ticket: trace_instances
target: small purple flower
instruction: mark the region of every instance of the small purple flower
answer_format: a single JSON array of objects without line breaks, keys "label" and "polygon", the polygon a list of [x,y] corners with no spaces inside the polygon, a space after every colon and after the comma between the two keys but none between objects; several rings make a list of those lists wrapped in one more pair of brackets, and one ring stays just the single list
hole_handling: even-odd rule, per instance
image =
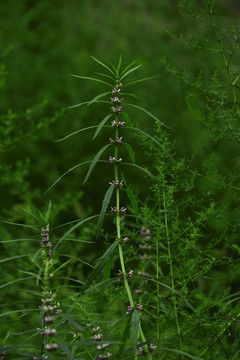
[{"label": "small purple flower", "polygon": [[96,332],[100,330],[100,327],[98,325],[97,327],[92,329],[92,331],[96,333]]},{"label": "small purple flower", "polygon": [[128,242],[129,240],[128,236],[127,238],[126,236],[123,240],[124,243]]},{"label": "small purple flower", "polygon": [[116,143],[122,143],[122,137],[119,138],[119,136],[116,140]]},{"label": "small purple flower", "polygon": [[133,277],[133,270],[130,270],[128,274],[129,274],[130,277]]},{"label": "small purple flower", "polygon": [[133,310],[133,306],[128,306],[126,314],[128,314]]},{"label": "small purple flower", "polygon": [[112,163],[115,161],[115,157],[109,156],[109,162]]},{"label": "small purple flower", "polygon": [[140,347],[138,349],[140,355],[144,354],[143,353],[143,349],[144,348]]},{"label": "small purple flower", "polygon": [[116,142],[112,139],[110,138],[109,138],[109,142],[112,143]]},{"label": "small purple flower", "polygon": [[124,110],[122,110],[122,106],[118,106],[116,110],[118,110],[116,111],[120,113]]},{"label": "small purple flower", "polygon": [[115,107],[111,107],[111,112],[116,112],[116,108]]},{"label": "small purple flower", "polygon": [[135,307],[140,311],[142,311],[142,307],[144,306],[139,304]]},{"label": "small purple flower", "polygon": [[117,208],[115,207],[111,207],[111,212],[117,212]]},{"label": "small purple flower", "polygon": [[122,208],[121,206],[120,211],[123,215],[126,213],[127,208],[123,207]]},{"label": "small purple flower", "polygon": [[122,271],[120,270],[118,270],[118,276],[122,276]]},{"label": "small purple flower", "polygon": [[[118,93],[116,92],[120,93],[120,89],[118,89],[114,88],[112,91],[113,95],[114,94]],[[118,86],[119,86],[119,85],[118,84]]]},{"label": "small purple flower", "polygon": [[103,349],[108,347],[109,345],[109,343],[104,344],[102,345]]},{"label": "small purple flower", "polygon": [[122,162],[122,158],[120,158],[116,161],[118,162]]},{"label": "small purple flower", "polygon": [[104,335],[100,334],[96,334],[92,337],[94,338],[92,339],[98,341],[102,339],[100,338]]},{"label": "small purple flower", "polygon": [[156,351],[157,346],[152,344],[150,344],[150,348],[152,351]]},{"label": "small purple flower", "polygon": [[136,289],[135,291],[134,289],[134,293],[138,295],[138,294],[142,293],[142,290],[140,290]]},{"label": "small purple flower", "polygon": [[123,122],[119,121],[118,124],[119,125],[123,127],[125,124],[125,122]]}]

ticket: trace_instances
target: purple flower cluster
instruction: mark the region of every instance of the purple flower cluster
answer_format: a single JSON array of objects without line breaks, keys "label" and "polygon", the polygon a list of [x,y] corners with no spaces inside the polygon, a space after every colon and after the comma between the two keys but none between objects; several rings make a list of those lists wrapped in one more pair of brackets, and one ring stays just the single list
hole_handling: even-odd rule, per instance
[{"label": "purple flower cluster", "polygon": [[112,180],[114,181],[108,183],[112,186],[113,186],[117,185],[118,187],[118,185],[122,187],[123,185],[123,180],[119,181],[119,180],[116,181]]},{"label": "purple flower cluster", "polygon": [[[41,254],[44,258],[43,265],[44,267],[47,257],[48,259],[51,255],[51,249],[52,245],[50,241],[49,234],[49,228],[44,229],[43,227],[41,230],[41,244],[40,246],[42,250]],[[50,264],[51,265],[52,261]]]},{"label": "purple flower cluster", "polygon": [[[126,314],[128,314],[135,308],[133,306],[129,306],[128,305]],[[140,311],[142,311],[143,307],[143,305],[139,304],[137,304],[136,309]]]},{"label": "purple flower cluster", "polygon": [[[145,352],[143,347],[139,347],[139,349],[138,347],[139,355],[146,355],[146,352]],[[156,350],[157,346],[152,344],[150,344],[149,348],[151,352],[157,351]]]}]

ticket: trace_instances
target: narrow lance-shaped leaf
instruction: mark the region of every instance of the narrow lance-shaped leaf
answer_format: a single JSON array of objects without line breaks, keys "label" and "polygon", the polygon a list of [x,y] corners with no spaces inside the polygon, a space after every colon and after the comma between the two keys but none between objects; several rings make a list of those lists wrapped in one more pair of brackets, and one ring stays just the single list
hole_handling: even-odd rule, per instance
[{"label": "narrow lance-shaped leaf", "polygon": [[67,358],[67,359],[72,360],[74,360],[74,358],[73,358],[70,350],[68,346],[65,342],[60,336],[56,336],[62,349],[63,349],[65,354]]},{"label": "narrow lance-shaped leaf", "polygon": [[83,184],[85,184],[89,177],[99,158],[102,154],[108,147],[112,145],[113,144],[108,144],[104,146],[96,155],[92,161],[88,171],[83,182]]},{"label": "narrow lance-shaped leaf", "polygon": [[123,354],[122,353],[124,350],[127,342],[130,336],[130,318],[127,322],[125,327],[122,333],[121,342],[121,343],[119,347],[119,349],[116,355],[116,358],[118,358],[122,359]]},{"label": "narrow lance-shaped leaf", "polygon": [[129,86],[140,82],[152,79],[161,76],[159,75],[155,75],[157,76],[153,76],[145,78],[144,78],[137,80],[134,81],[126,84],[124,82],[124,86]]},{"label": "narrow lance-shaped leaf", "polygon": [[133,163],[136,164],[135,155],[133,149],[130,144],[129,144],[125,142],[123,142],[123,144],[127,150]]},{"label": "narrow lance-shaped leaf", "polygon": [[162,185],[161,182],[158,181],[154,175],[153,175],[147,170],[140,166],[136,164],[130,163],[123,163],[120,165],[123,165],[132,166],[137,168],[143,171],[144,172],[155,181],[161,185]]},{"label": "narrow lance-shaped leaf", "polygon": [[114,186],[110,186],[106,193],[105,194],[102,205],[101,211],[99,217],[99,221],[97,233],[96,238],[98,237],[101,229],[105,214],[108,206],[111,199],[114,188]]},{"label": "narrow lance-shaped leaf", "polygon": [[203,359],[192,355],[183,351],[181,351],[176,349],[166,348],[162,348],[165,350],[174,352],[185,356],[193,360],[203,360]]},{"label": "narrow lance-shaped leaf", "polygon": [[137,60],[136,58],[133,62],[128,65],[127,66],[122,72],[120,75],[121,76],[133,65],[137,62]]},{"label": "narrow lance-shaped leaf", "polygon": [[128,103],[124,105],[128,105],[136,108],[144,112],[149,116],[154,119],[154,120],[158,122],[165,127],[169,128],[168,126],[163,123],[155,116],[151,113],[145,109],[136,105]]},{"label": "narrow lance-shaped leaf", "polygon": [[99,99],[107,95],[112,94],[109,92],[105,92],[103,93],[102,93],[93,98],[90,102],[89,100],[88,106],[95,102]]},{"label": "narrow lance-shaped leaf", "polygon": [[120,81],[122,81],[123,77],[124,78],[132,72],[136,70],[143,65],[141,64],[129,70],[123,75],[120,77]]},{"label": "narrow lance-shaped leaf", "polygon": [[91,57],[91,58],[105,68],[111,73],[114,75],[113,71],[105,64],[103,63],[99,60],[92,56]]},{"label": "narrow lance-shaped leaf", "polygon": [[66,136],[60,139],[54,141],[57,142],[63,141],[72,136],[84,131],[98,127],[98,125],[93,125],[95,126],[92,126],[81,129],[69,134]]},{"label": "narrow lance-shaped leaf", "polygon": [[138,337],[139,325],[139,313],[137,309],[134,309],[132,314],[131,321],[131,340],[134,354],[136,354],[137,350]]},{"label": "narrow lance-shaped leaf", "polygon": [[101,130],[102,128],[108,120],[113,114],[110,114],[105,117],[104,118],[99,124],[97,127],[97,128],[93,137],[92,140],[94,140],[97,136]]},{"label": "narrow lance-shaped leaf", "polygon": [[73,167],[69,169],[54,182],[50,187],[50,188],[47,189],[45,193],[49,192],[63,177],[75,169],[83,165],[91,163],[91,161],[86,161],[86,162],[78,164]]},{"label": "narrow lance-shaped leaf", "polygon": [[81,220],[67,231],[58,241],[53,250],[52,254],[53,256],[55,252],[60,243],[65,240],[70,233],[71,233],[77,228],[86,222],[95,218],[99,216],[98,215],[94,215],[85,219]]},{"label": "narrow lance-shaped leaf", "polygon": [[85,283],[84,288],[85,288],[95,279],[106,264],[113,255],[115,250],[119,243],[119,240],[115,240],[106,251],[98,260],[96,265]]},{"label": "narrow lance-shaped leaf", "polygon": [[117,72],[119,73],[121,67],[122,59],[122,55],[120,55],[119,60],[117,67]]},{"label": "narrow lance-shaped leaf", "polygon": [[78,78],[80,78],[86,80],[90,80],[102,83],[111,87],[112,89],[112,84],[110,84],[102,80],[95,78],[89,77],[78,75],[71,74],[71,76]]},{"label": "narrow lance-shaped leaf", "polygon": [[[82,103],[76,104],[68,107],[68,109],[70,109],[82,106],[83,105],[87,105],[94,99],[87,101]],[[109,101],[103,100],[94,100],[94,104],[95,102],[100,103],[105,103],[109,104]]]},{"label": "narrow lance-shaped leaf", "polygon": [[110,79],[114,82],[116,80],[111,76],[104,73],[96,72],[95,73],[95,74],[100,75],[106,77]]}]

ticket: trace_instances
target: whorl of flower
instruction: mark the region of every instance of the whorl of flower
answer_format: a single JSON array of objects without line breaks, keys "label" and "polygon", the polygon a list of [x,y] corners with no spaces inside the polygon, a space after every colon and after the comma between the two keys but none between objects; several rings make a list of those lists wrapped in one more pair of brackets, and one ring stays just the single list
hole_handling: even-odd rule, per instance
[{"label": "whorl of flower", "polygon": [[130,277],[130,278],[133,277],[133,270],[130,270],[128,274]]},{"label": "whorl of flower", "polygon": [[123,185],[123,180],[119,181],[118,179],[117,181],[113,180],[113,181],[108,183],[112,186],[118,185],[122,187]]},{"label": "whorl of flower", "polygon": [[92,337],[94,341],[95,340],[98,341],[101,340],[101,337],[104,335],[100,334],[96,334]]},{"label": "whorl of flower", "polygon": [[133,306],[129,306],[128,305],[126,314],[128,314],[134,309]]},{"label": "whorl of flower", "polygon": [[142,311],[142,309],[143,305],[139,304],[135,307],[140,311]]},{"label": "whorl of flower", "polygon": [[122,103],[122,102],[124,99],[123,98],[119,99],[118,97],[113,97],[115,98],[111,98],[111,102],[114,103]]},{"label": "whorl of flower", "polygon": [[55,344],[47,344],[46,346],[46,350],[51,350],[49,351],[54,350],[59,348],[58,344],[54,343]]},{"label": "whorl of flower", "polygon": [[41,253],[42,256],[45,256],[45,262],[44,260],[43,265],[45,265],[46,258],[51,256],[51,251],[47,250],[47,248],[50,249],[52,245],[50,241],[49,234],[49,228],[43,229],[45,228],[41,228],[41,241],[40,248],[43,249]]}]

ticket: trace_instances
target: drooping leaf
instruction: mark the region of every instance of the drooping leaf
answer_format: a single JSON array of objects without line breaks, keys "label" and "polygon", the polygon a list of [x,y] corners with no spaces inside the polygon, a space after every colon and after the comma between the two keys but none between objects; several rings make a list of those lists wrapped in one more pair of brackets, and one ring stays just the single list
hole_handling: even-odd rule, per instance
[{"label": "drooping leaf", "polygon": [[152,118],[156,121],[158,122],[165,127],[167,127],[169,130],[169,127],[163,123],[154,115],[144,108],[141,107],[134,104],[126,103],[128,104],[124,104],[126,105],[134,107],[142,111],[148,115],[148,116]]},{"label": "drooping leaf", "polygon": [[134,165],[135,163],[136,165],[135,155],[133,149],[130,144],[129,144],[125,142],[123,142],[123,144],[127,150]]},{"label": "drooping leaf", "polygon": [[87,127],[76,131],[68,135],[63,138],[56,140],[54,141],[57,142],[63,141],[72,136],[76,134],[90,129],[96,128],[99,126],[95,125],[93,126]]},{"label": "drooping leaf", "polygon": [[103,295],[104,295],[106,287],[108,283],[107,281],[109,280],[111,274],[111,270],[113,263],[114,259],[113,255],[109,260],[104,267],[102,279],[105,281],[106,281],[102,286],[100,290],[100,297],[101,299]]},{"label": "drooping leaf", "polygon": [[157,178],[153,176],[155,175],[153,175],[147,170],[140,166],[136,164],[130,163],[122,163],[121,165],[133,166],[143,171],[144,172],[155,181],[161,185],[163,185],[156,179]]},{"label": "drooping leaf", "polygon": [[143,65],[141,64],[133,68],[128,70],[128,71],[124,73],[125,74],[121,76],[119,81],[122,81],[123,79],[124,78],[132,72],[136,70]]},{"label": "drooping leaf", "polygon": [[55,246],[52,252],[52,254],[53,256],[56,251],[57,247],[59,246],[61,242],[65,240],[70,233],[71,233],[77,228],[86,222],[95,218],[99,216],[98,215],[94,215],[85,219],[81,220],[67,231],[58,241]]},{"label": "drooping leaf", "polygon": [[147,133],[142,130],[141,130],[138,128],[130,126],[131,127],[126,127],[126,128],[134,130],[139,132],[143,134],[147,137],[149,138],[159,146],[167,155],[171,160],[175,162],[174,158],[170,155],[167,151],[157,140]]},{"label": "drooping leaf", "polygon": [[91,163],[91,159],[90,161],[87,161],[83,163],[78,164],[73,167],[69,169],[62,175],[47,189],[45,193],[49,192],[62,178],[66,175],[80,166],[85,165]]},{"label": "drooping leaf", "polygon": [[[123,190],[127,193],[128,198],[130,199],[131,205],[134,211],[134,214],[139,215],[138,204],[137,199],[135,195],[131,189],[129,188]],[[138,222],[138,219],[137,220]]]},{"label": "drooping leaf", "polygon": [[29,276],[31,277],[20,278],[13,281],[11,281],[0,286],[0,289],[4,288],[4,287],[14,284],[18,282],[24,281],[35,278],[33,276]]},{"label": "drooping leaf", "polygon": [[122,112],[122,114],[126,123],[130,125],[129,127],[125,127],[127,128],[131,128],[132,126],[132,124],[128,114],[126,112]]},{"label": "drooping leaf", "polygon": [[108,248],[104,254],[98,260],[93,270],[90,274],[87,280],[84,285],[84,289],[85,288],[96,278],[107,263],[109,260],[113,255],[115,250],[119,243],[119,240],[115,240]]},{"label": "drooping leaf", "polygon": [[104,118],[99,124],[97,127],[97,128],[93,137],[92,140],[94,140],[101,130],[102,128],[108,120],[112,115],[113,114],[110,114],[105,117]]},{"label": "drooping leaf", "polygon": [[137,350],[138,337],[139,325],[139,313],[137,309],[134,309],[132,313],[131,320],[131,324],[130,329],[131,327],[131,340],[134,354],[136,354]]},{"label": "drooping leaf", "polygon": [[99,60],[92,56],[91,56],[94,61],[95,61],[108,70],[108,71],[114,75],[113,71],[105,64],[103,63]]},{"label": "drooping leaf", "polygon": [[88,171],[83,182],[83,184],[85,184],[89,177],[99,158],[102,154],[108,147],[112,145],[113,144],[108,144],[106,145],[98,152],[94,158],[91,163]]},{"label": "drooping leaf", "polygon": [[[82,103],[76,104],[68,107],[68,109],[71,109],[79,107],[83,105],[87,105],[94,99],[87,101]],[[103,100],[95,100],[94,103],[104,103],[109,104],[109,101]]]},{"label": "drooping leaf", "polygon": [[1,263],[8,261],[9,261],[20,258],[25,257],[29,257],[33,255],[34,254],[26,254],[24,255],[20,255],[7,258],[1,259],[0,262]]},{"label": "drooping leaf", "polygon": [[102,83],[111,87],[112,89],[112,84],[110,84],[104,81],[97,78],[88,77],[84,76],[71,74],[71,76],[78,78],[84,79],[86,80],[90,80]]},{"label": "drooping leaf", "polygon": [[107,208],[111,199],[114,188],[114,186],[110,186],[105,194],[102,205],[101,211],[99,216],[99,220],[97,232],[96,238],[98,237],[101,230],[102,225]]}]

